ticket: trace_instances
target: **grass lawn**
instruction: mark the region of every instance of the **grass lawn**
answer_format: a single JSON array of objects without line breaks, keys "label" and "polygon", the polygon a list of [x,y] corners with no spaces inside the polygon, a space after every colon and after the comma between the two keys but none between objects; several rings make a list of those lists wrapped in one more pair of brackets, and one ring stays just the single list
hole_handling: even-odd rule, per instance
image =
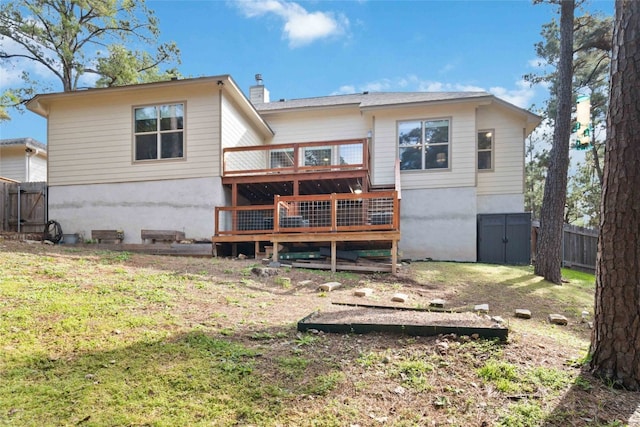
[{"label": "grass lawn", "polygon": [[[165,257],[0,241],[0,425],[15,426],[436,426],[633,426],[640,413],[640,395],[614,389],[592,378],[581,366],[588,352],[590,330],[582,318],[583,310],[592,315],[594,275],[564,270],[565,284],[557,287],[532,274],[532,268],[456,263],[426,262],[407,265],[401,275],[339,273],[281,268],[278,275],[262,278],[252,273],[255,261],[243,260]],[[397,291],[409,295],[408,307],[425,307],[434,297],[446,300],[449,307],[465,308],[488,302],[491,316],[501,316],[509,326],[509,340],[503,343],[463,336],[414,337],[388,334],[347,335],[297,333],[296,322],[315,310],[325,310],[335,301],[354,301],[353,290],[364,287],[375,290],[368,301],[375,304],[386,303]],[[549,313],[563,314],[570,320],[567,326],[553,326],[546,320]],[[318,292],[318,285],[330,280],[344,283],[336,292]],[[515,308],[531,309],[532,320],[515,319]]]}]

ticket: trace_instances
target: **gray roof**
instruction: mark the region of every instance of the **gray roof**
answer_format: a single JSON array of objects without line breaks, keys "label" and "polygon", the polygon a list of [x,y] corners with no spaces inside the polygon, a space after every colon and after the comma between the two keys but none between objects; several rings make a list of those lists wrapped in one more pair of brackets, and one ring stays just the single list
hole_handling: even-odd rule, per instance
[{"label": "gray roof", "polygon": [[0,146],[7,146],[22,145],[29,146],[33,148],[37,148],[44,151],[47,151],[47,147],[46,144],[29,137],[25,138],[0,139]]},{"label": "gray roof", "polygon": [[261,103],[255,104],[255,108],[260,112],[305,108],[340,106],[352,105],[364,108],[426,103],[435,102],[447,102],[472,99],[475,98],[494,97],[489,92],[478,91],[480,92],[368,92],[355,94],[341,95],[273,101],[268,103]]}]

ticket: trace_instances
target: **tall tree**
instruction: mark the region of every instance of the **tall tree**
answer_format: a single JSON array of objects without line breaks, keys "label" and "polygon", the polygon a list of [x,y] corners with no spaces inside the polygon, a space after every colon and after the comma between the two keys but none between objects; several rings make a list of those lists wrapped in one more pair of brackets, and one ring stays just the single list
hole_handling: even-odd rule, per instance
[{"label": "tall tree", "polygon": [[[6,63],[26,61],[45,68],[61,84],[63,92],[77,90],[83,76],[92,75],[103,85],[120,85],[151,80],[155,71],[158,79],[167,78],[166,74],[157,68],[162,64],[179,62],[179,51],[175,43],[158,44],[159,31],[157,19],[152,11],[146,7],[144,0],[18,0],[1,2],[0,7],[0,39],[13,41],[0,44],[0,60]],[[40,91],[49,90],[24,71],[22,75],[24,85],[13,90],[11,96],[3,98],[3,103],[12,98],[18,104]],[[155,48],[154,54],[143,51],[130,50],[124,47],[134,45]]]},{"label": "tall tree", "polygon": [[[591,112],[591,123],[595,131],[592,135],[592,144],[586,153],[585,161],[580,164],[576,175],[569,177],[568,198],[566,205],[565,217],[581,222],[586,218],[588,224],[597,226],[599,219],[600,191],[602,183],[602,161],[604,150],[604,138],[599,137],[605,127],[608,92],[612,24],[612,16],[594,15],[583,11],[581,16],[574,16],[573,69],[573,97],[586,94],[590,95]],[[541,34],[544,39],[535,45],[536,52],[544,67],[542,72],[528,74],[523,77],[531,83],[547,83],[550,89],[550,97],[543,113],[552,127],[557,110],[557,105],[559,45],[559,25],[554,19],[542,26]],[[527,167],[535,171],[540,167],[535,156],[528,156],[529,162],[535,162]],[[542,144],[546,144],[546,138],[538,138],[533,152],[540,152]],[[540,195],[542,199],[542,190],[536,188]]]},{"label": "tall tree", "polygon": [[634,390],[640,390],[640,321],[638,314],[640,307],[640,191],[640,87],[640,2],[636,0],[616,0],[609,108],[607,124],[607,149],[605,153],[604,181],[597,265],[594,328],[592,335],[592,351],[591,368],[594,374],[623,387]]},{"label": "tall tree", "polygon": [[560,5],[560,44],[558,73],[557,112],[555,120],[553,143],[550,154],[540,219],[540,233],[538,238],[535,268],[535,273],[556,284],[561,284],[562,232],[567,189],[567,177],[569,161],[569,143],[571,131],[573,57],[573,24],[575,0],[561,0]]}]

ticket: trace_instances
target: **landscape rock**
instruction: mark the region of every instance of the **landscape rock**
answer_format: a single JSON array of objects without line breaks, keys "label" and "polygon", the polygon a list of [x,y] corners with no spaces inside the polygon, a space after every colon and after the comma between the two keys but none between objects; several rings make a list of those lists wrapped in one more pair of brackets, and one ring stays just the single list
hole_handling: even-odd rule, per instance
[{"label": "landscape rock", "polygon": [[397,293],[392,296],[391,301],[398,302],[406,302],[408,299],[408,295],[401,293]]},{"label": "landscape rock", "polygon": [[515,312],[515,317],[526,319],[530,319],[532,315],[531,316],[531,311],[526,309],[516,309]]},{"label": "landscape rock", "polygon": [[549,314],[548,319],[550,323],[558,325],[563,325],[563,326],[568,324],[568,320],[565,316],[558,314]]},{"label": "landscape rock", "polygon": [[498,324],[504,324],[505,322],[505,320],[500,316],[494,316],[490,318],[492,321]]},{"label": "landscape rock", "polygon": [[434,299],[429,302],[430,307],[440,308],[444,308],[446,301],[443,299]]},{"label": "landscape rock", "polygon": [[367,297],[372,295],[373,293],[373,289],[369,288],[362,288],[354,291],[354,295],[360,297]]},{"label": "landscape rock", "polygon": [[265,267],[253,267],[251,271],[252,271],[252,273],[260,277],[266,277],[275,276],[279,274],[279,270],[275,268]]},{"label": "landscape rock", "polygon": [[489,311],[489,304],[485,303],[483,304],[479,304],[474,306],[474,311],[481,313],[488,313]]},{"label": "landscape rock", "polygon": [[297,283],[301,286],[307,286],[312,284],[314,282],[311,280],[304,280]]},{"label": "landscape rock", "polygon": [[321,284],[318,288],[318,290],[326,292],[329,292],[334,290],[342,286],[342,283],[338,282],[326,282],[328,283]]}]

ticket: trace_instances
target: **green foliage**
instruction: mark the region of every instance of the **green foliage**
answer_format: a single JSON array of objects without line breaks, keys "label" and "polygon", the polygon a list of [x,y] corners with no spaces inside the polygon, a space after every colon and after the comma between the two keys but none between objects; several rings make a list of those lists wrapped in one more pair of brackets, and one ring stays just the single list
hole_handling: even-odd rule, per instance
[{"label": "green foliage", "polygon": [[274,279],[274,283],[279,286],[280,286],[285,289],[287,289],[291,288],[291,278],[279,276]]},{"label": "green foliage", "polygon": [[507,413],[499,419],[498,426],[511,427],[529,427],[541,425],[545,418],[545,413],[541,407],[535,403],[523,402],[509,405],[505,412]]},{"label": "green foliage", "polygon": [[430,390],[432,386],[429,381],[427,374],[434,370],[434,366],[423,359],[410,359],[406,360],[401,360],[394,365],[395,374],[401,379],[403,384],[419,392]]},{"label": "green foliage", "polygon": [[306,346],[311,345],[316,342],[320,339],[316,336],[311,334],[299,334],[296,339],[295,342],[298,346]]},{"label": "green foliage", "polygon": [[[29,61],[44,67],[61,83],[63,92],[77,90],[83,76],[87,74],[98,75],[98,86],[111,86],[162,80],[175,75],[175,70],[160,71],[159,66],[168,63],[179,63],[179,51],[175,43],[158,44],[159,29],[157,18],[143,1],[38,0],[13,0],[0,3],[0,34],[13,42],[0,48],[0,58],[4,61]],[[2,106],[7,108],[9,97],[15,105],[19,105],[35,93],[52,90],[33,78],[24,70],[22,77],[23,87],[12,89],[11,96],[3,95]],[[148,46],[153,52],[130,50],[127,46],[135,45]]]},{"label": "green foliage", "polygon": [[302,377],[307,367],[311,362],[310,360],[299,356],[293,356],[295,357],[281,358],[278,360],[278,364],[281,370],[287,375],[291,377],[298,378]]},{"label": "green foliage", "polygon": [[308,386],[307,391],[308,394],[323,396],[328,394],[328,393],[336,388],[340,383],[344,382],[345,376],[342,372],[334,371],[330,371],[332,372],[315,377],[310,385]]},{"label": "green foliage", "polygon": [[[612,17],[585,13],[574,18],[573,99],[582,94],[589,94],[591,104],[591,122],[596,132],[593,136],[593,146],[587,155],[585,162],[578,166],[576,173],[569,177],[565,214],[565,222],[595,227],[599,224],[600,197],[603,178],[602,169],[602,160],[604,156],[604,143],[599,135],[606,120],[611,43]],[[543,71],[526,75],[524,79],[533,84],[544,83],[548,85],[550,95],[544,114],[552,127],[556,116],[557,106],[559,48],[560,31],[558,22],[554,19],[542,27],[541,34],[542,40],[534,46]],[[539,211],[542,201],[543,186],[548,164],[548,154],[541,146],[550,142],[550,135],[542,135],[534,144],[532,140],[527,147],[526,184],[526,208],[532,212],[534,218],[539,218]],[[584,217],[588,218],[586,225],[582,221]]]}]

